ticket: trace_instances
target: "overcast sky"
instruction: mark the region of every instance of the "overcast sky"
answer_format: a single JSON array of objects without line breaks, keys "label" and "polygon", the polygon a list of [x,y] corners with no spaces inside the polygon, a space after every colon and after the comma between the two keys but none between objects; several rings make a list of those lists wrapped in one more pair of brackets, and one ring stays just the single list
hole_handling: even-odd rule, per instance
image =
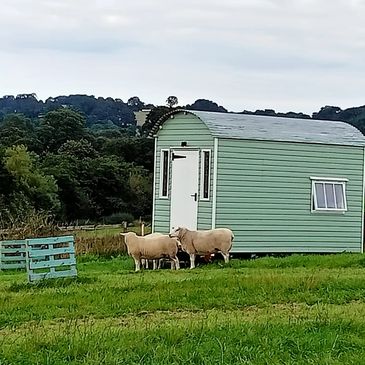
[{"label": "overcast sky", "polygon": [[232,111],[253,110],[260,108],[272,108],[278,111],[301,111],[310,113],[325,105],[336,105],[343,108],[365,104],[365,0],[139,0],[0,0],[0,95],[36,92],[39,98],[80,93],[124,99],[136,95],[146,102],[163,105],[168,95],[176,95],[181,105],[203,98],[212,100]]}]

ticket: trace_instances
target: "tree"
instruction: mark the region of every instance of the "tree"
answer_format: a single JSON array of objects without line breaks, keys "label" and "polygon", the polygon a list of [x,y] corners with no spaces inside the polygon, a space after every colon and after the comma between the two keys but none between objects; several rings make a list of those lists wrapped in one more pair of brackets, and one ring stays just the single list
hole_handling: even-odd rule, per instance
[{"label": "tree", "polygon": [[227,112],[227,110],[223,107],[212,101],[204,99],[198,99],[191,105],[186,105],[186,109],[191,110],[209,111],[212,112]]},{"label": "tree", "polygon": [[14,145],[24,145],[33,150],[36,150],[39,146],[36,134],[34,123],[28,118],[21,114],[9,114],[4,117],[4,121],[0,125],[0,144],[7,147],[10,147]]},{"label": "tree", "polygon": [[82,139],[77,141],[73,140],[70,140],[66,142],[59,148],[58,153],[63,155],[67,155],[76,157],[80,159],[87,158],[94,158],[97,156],[97,152],[94,148],[90,142],[84,139]]},{"label": "tree", "polygon": [[169,96],[166,101],[167,104],[170,109],[174,107],[174,106],[178,104],[178,98],[175,96]]},{"label": "tree", "polygon": [[39,137],[44,147],[43,146],[44,151],[48,151],[55,152],[66,142],[70,140],[88,139],[89,133],[85,126],[86,121],[83,115],[69,108],[61,108],[54,111],[49,112],[41,119],[39,133]]},{"label": "tree", "polygon": [[129,98],[127,102],[128,107],[129,106],[131,110],[136,111],[140,111],[145,105],[145,103],[144,103],[140,100],[138,96],[134,96],[130,98]]},{"label": "tree", "polygon": [[313,117],[314,119],[329,120],[339,120],[339,117],[342,111],[342,109],[336,106],[324,106],[326,107],[322,107],[319,112],[313,113]]},{"label": "tree", "polygon": [[28,151],[26,147],[22,145],[18,145],[6,149],[3,161],[5,167],[9,174],[13,177],[15,185],[14,187],[13,200],[18,200],[20,195],[21,199],[29,203],[29,206],[37,210],[43,210],[55,213],[59,210],[60,204],[58,197],[58,189],[54,177],[46,174],[37,167],[37,155]]}]

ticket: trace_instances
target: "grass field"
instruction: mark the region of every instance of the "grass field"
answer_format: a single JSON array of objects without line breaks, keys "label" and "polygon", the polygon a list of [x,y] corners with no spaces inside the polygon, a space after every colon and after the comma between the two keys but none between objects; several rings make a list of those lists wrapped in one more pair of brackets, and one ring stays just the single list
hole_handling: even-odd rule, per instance
[{"label": "grass field", "polygon": [[[114,227],[112,228],[104,228],[92,230],[80,230],[71,232],[71,234],[73,234],[77,237],[85,237],[89,238],[102,237],[114,236],[118,234],[124,230],[120,227]],[[132,231],[138,233],[136,234],[141,235],[141,228],[138,226],[134,226],[132,227],[128,227],[128,231]],[[145,234],[147,234],[151,233],[151,227],[146,225],[145,230]]]},{"label": "grass field", "polygon": [[192,270],[169,271],[163,270],[134,273],[132,260],[126,256],[104,261],[91,256],[78,262],[79,277],[74,280],[52,281],[34,285],[27,285],[25,272],[0,273],[0,364],[238,364],[365,364],[365,255],[352,254],[324,256],[294,256],[282,258],[265,258],[254,260],[233,260],[226,266],[216,263]]}]

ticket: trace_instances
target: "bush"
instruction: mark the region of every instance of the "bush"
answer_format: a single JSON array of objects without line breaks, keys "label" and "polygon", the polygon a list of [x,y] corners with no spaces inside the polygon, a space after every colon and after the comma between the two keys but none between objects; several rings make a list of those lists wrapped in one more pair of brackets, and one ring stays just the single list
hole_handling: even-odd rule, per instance
[{"label": "bush", "polygon": [[122,222],[132,223],[134,220],[134,218],[132,214],[123,212],[118,212],[103,218],[105,224],[122,224]]}]

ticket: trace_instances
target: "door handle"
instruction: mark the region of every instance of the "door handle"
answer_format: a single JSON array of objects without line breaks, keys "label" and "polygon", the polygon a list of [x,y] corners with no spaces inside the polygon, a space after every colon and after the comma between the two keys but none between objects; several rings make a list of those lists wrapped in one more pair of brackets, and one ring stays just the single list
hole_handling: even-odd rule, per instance
[{"label": "door handle", "polygon": [[191,194],[191,197],[194,197],[194,201],[197,201],[197,193],[193,193],[195,194]]}]

